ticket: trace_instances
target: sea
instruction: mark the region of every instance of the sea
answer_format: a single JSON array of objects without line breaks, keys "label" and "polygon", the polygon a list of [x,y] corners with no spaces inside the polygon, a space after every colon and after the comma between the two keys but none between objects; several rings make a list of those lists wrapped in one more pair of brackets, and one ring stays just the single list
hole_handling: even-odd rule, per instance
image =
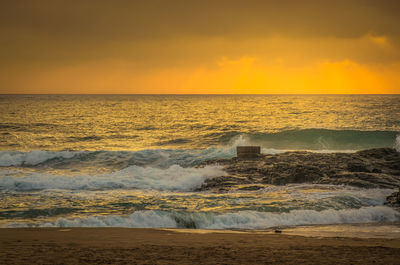
[{"label": "sea", "polygon": [[225,175],[223,167],[218,165],[198,166],[202,162],[213,159],[235,157],[237,145],[259,145],[264,154],[276,154],[296,150],[315,152],[355,152],[359,150],[383,147],[395,148],[400,152],[400,95],[0,95],[0,227],[119,227],[144,228],[236,229],[254,230],[315,225],[366,224],[400,222],[400,212],[384,205],[385,199],[395,190],[387,189],[366,189],[342,185],[290,184],[283,186],[266,185],[260,190],[208,191],[195,191],[208,179]]}]

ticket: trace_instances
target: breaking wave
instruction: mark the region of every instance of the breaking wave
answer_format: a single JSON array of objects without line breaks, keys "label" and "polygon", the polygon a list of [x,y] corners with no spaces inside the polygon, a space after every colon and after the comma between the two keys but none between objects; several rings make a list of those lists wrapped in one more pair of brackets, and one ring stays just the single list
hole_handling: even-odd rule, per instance
[{"label": "breaking wave", "polygon": [[0,151],[0,166],[33,166],[46,161],[57,158],[61,158],[68,159],[73,157],[80,152],[64,151],[59,152],[53,151],[49,151],[36,150],[27,152],[11,151]]},{"label": "breaking wave", "polygon": [[230,158],[236,155],[236,146],[241,145],[260,145],[262,148],[262,153],[273,154],[284,152],[283,150],[307,150],[320,152],[347,151],[352,150],[352,151],[383,147],[392,147],[400,152],[400,137],[398,132],[386,131],[364,131],[342,130],[309,129],[305,130],[292,130],[273,133],[239,134],[235,136],[231,134],[228,142],[223,146],[212,147],[201,150],[179,149],[149,149],[138,151],[50,151],[35,150],[27,152],[11,151],[0,151],[0,166],[30,166],[43,165],[50,166],[54,164],[75,165],[83,162],[104,165],[115,165],[117,170],[133,165],[166,168],[172,165],[179,165],[183,167],[188,167],[196,165],[207,160],[219,158]]},{"label": "breaking wave", "polygon": [[[399,132],[391,131],[371,131],[349,130],[310,129],[304,129],[302,130],[290,130],[273,133],[260,133],[242,134],[248,142],[262,146],[261,147],[282,150],[361,150],[384,147],[393,147]],[[220,139],[224,139],[223,135]]]},{"label": "breaking wave", "polygon": [[304,130],[291,130],[274,133],[258,133],[246,134],[231,132],[221,134],[217,136],[213,135],[213,138],[217,137],[216,142],[216,146],[200,150],[186,149],[147,149],[139,151],[52,151],[35,150],[27,152],[11,151],[0,151],[0,166],[28,166],[60,164],[64,163],[74,165],[78,163],[91,161],[94,164],[113,164],[118,165],[115,169],[119,170],[125,167],[134,165],[143,166],[161,167],[165,168],[175,164],[185,167],[194,166],[206,160],[221,158],[230,158],[236,155],[236,146],[241,145],[260,145],[262,148],[262,153],[273,154],[279,153],[285,150],[302,150],[330,152],[337,151],[353,151],[383,147],[392,147],[399,151],[400,149],[400,139],[399,132],[389,131],[368,131],[346,130],[306,129]]},{"label": "breaking wave", "polygon": [[236,155],[236,150],[233,148],[211,148],[204,150],[154,149],[150,149],[133,152],[129,151],[63,151],[59,152],[51,151],[42,151],[38,150],[26,152],[8,151],[0,151],[0,166],[26,166],[30,167],[34,166],[69,165],[73,166],[83,162],[86,163],[90,162],[94,165],[98,164],[101,165],[114,165],[121,168],[132,165],[143,166],[168,167],[175,164],[183,166],[190,166],[198,164],[206,160],[217,158],[230,158]]},{"label": "breaking wave", "polygon": [[[332,209],[320,211],[310,210],[296,210],[286,213],[274,213],[251,211],[244,211],[232,213],[214,214],[216,213],[198,213],[178,212],[156,211],[152,210],[148,211],[137,211],[128,216],[120,216],[116,215],[104,216],[96,216],[84,217],[72,219],[60,218],[52,222],[43,223],[38,226],[45,227],[119,227],[142,228],[187,228],[210,229],[263,229],[272,227],[285,226],[328,224],[359,223],[384,222],[400,221],[400,213],[391,208],[383,206],[377,206],[375,207],[364,207],[357,209],[336,210]],[[27,226],[26,224],[14,224],[7,224],[8,227]]]},{"label": "breaking wave", "polygon": [[203,168],[184,168],[178,165],[174,165],[166,169],[147,167],[131,166],[119,171],[104,175],[86,176],[64,176],[48,175],[37,173],[33,173],[24,177],[6,175],[0,178],[0,190],[7,191],[26,191],[52,189],[71,190],[95,190],[118,189],[152,189],[178,191],[189,191],[199,187],[207,179],[227,174],[218,166],[207,166]]},{"label": "breaking wave", "polygon": [[[108,166],[116,171],[126,167],[134,165],[139,166],[148,166],[162,168],[167,168],[173,165],[179,165],[183,167],[188,167],[197,165],[206,160],[221,158],[231,158],[236,156],[236,146],[250,144],[245,137],[240,136],[233,139],[228,146],[212,147],[202,150],[186,149],[149,149],[137,151],[62,151],[58,152],[54,151],[46,151],[38,150],[26,152],[10,151],[0,151],[0,166],[25,166],[27,167],[40,166],[52,167],[69,166],[75,167],[81,163],[95,165]],[[262,149],[262,152],[272,154],[283,152],[275,149]]]}]

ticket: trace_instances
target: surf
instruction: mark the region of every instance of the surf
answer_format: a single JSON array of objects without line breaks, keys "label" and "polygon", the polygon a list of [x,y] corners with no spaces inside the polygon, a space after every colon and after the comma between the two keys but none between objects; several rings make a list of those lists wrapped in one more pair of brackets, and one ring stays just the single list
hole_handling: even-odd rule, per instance
[{"label": "surf", "polygon": [[[391,208],[382,206],[375,207],[364,207],[357,209],[352,209],[336,210],[332,209],[320,211],[310,210],[294,210],[287,213],[272,213],[252,211],[245,211],[230,213],[214,214],[216,213],[198,213],[158,211],[138,211],[126,216],[117,215],[101,216],[94,216],[75,218],[60,218],[54,221],[42,223],[34,226],[45,227],[117,227],[140,228],[181,228],[204,229],[264,229],[275,227],[306,225],[337,224],[341,224],[383,222],[394,222],[400,220],[400,213]],[[33,226],[28,224],[11,223],[6,227],[20,227]]]}]

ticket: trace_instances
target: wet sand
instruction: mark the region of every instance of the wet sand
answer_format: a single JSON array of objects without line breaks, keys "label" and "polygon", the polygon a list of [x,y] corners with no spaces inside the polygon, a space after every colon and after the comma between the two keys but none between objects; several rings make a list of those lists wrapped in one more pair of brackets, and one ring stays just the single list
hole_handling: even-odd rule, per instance
[{"label": "wet sand", "polygon": [[19,228],[5,229],[0,229],[0,264],[400,264],[400,238],[372,238],[324,237],[319,236],[308,237],[286,234],[285,230],[281,233],[249,231],[232,231],[176,230],[109,228]]}]

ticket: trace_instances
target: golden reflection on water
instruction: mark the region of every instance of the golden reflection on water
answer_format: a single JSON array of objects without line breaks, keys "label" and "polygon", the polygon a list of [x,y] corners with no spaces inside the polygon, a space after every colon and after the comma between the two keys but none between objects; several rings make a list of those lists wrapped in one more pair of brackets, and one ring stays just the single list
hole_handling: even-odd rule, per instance
[{"label": "golden reflection on water", "polygon": [[157,96],[112,95],[108,96],[63,96],[57,95],[45,96],[8,96],[4,104],[0,104],[0,124],[7,124],[7,134],[3,134],[3,140],[0,144],[0,149],[8,149],[13,146],[19,150],[45,149],[52,150],[137,150],[149,148],[181,148],[185,149],[204,148],[228,141],[235,135],[242,133],[257,133],[276,132],[284,130],[313,128],[400,131],[400,125],[395,114],[400,112],[399,98],[394,96],[343,95],[331,96],[270,95],[194,96],[183,95]]}]

